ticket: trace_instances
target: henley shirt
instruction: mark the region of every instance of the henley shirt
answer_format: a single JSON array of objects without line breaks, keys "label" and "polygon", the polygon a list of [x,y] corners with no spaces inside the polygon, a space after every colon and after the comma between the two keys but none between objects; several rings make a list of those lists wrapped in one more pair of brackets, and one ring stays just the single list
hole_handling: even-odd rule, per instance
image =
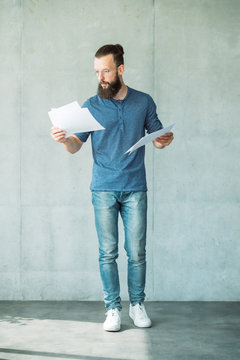
[{"label": "henley shirt", "polygon": [[141,147],[129,154],[124,154],[127,150],[145,135],[145,132],[150,133],[159,130],[163,127],[156,113],[156,106],[151,96],[147,94],[128,87],[127,96],[122,100],[108,99],[104,99],[97,95],[90,98],[84,103],[82,107],[88,108],[93,116],[105,129],[96,131],[80,133],[74,133],[82,142],[86,142],[90,134],[91,136],[93,163],[92,179],[90,189],[96,191],[147,191],[146,174],[144,161],[145,151],[145,146]]}]

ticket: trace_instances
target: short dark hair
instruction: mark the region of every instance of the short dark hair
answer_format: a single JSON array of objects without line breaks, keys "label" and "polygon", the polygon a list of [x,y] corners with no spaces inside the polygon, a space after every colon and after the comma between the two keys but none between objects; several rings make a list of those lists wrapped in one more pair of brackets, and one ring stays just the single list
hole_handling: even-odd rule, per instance
[{"label": "short dark hair", "polygon": [[107,55],[112,54],[114,58],[114,61],[117,67],[124,63],[123,55],[124,53],[123,47],[119,44],[114,45],[110,44],[102,46],[98,49],[95,55],[95,57],[99,58]]}]

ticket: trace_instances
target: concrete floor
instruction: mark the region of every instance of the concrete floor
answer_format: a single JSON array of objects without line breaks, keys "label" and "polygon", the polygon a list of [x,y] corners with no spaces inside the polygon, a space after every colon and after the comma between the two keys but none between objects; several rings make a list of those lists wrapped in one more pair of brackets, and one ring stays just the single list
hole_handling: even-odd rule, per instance
[{"label": "concrete floor", "polygon": [[92,360],[126,360],[130,359],[141,360],[201,360],[205,359],[228,360],[240,360],[240,302],[147,302],[146,307],[153,322],[153,327],[149,329],[140,329],[135,327],[128,315],[128,303],[124,301],[122,314],[123,320],[122,330],[117,333],[109,333],[102,330],[102,323],[105,319],[103,303],[98,302],[17,302],[1,301],[0,306],[0,360],[12,359],[17,360],[79,359]]}]

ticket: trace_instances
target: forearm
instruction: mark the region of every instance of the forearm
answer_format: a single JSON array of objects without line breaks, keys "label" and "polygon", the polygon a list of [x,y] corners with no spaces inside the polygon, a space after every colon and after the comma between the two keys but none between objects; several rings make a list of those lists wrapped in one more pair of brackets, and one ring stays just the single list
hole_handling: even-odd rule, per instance
[{"label": "forearm", "polygon": [[80,150],[83,144],[83,142],[79,140],[76,136],[72,135],[73,136],[68,137],[63,144],[65,149],[70,153],[73,154]]}]

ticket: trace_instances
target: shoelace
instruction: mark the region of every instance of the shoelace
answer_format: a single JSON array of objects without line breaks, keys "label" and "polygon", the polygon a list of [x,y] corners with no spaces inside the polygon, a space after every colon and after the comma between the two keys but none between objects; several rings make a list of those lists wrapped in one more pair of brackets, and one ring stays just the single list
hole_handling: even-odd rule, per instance
[{"label": "shoelace", "polygon": [[115,320],[113,319],[118,317],[118,312],[115,310],[113,309],[107,312],[106,313],[106,314],[111,320]]},{"label": "shoelace", "polygon": [[137,307],[138,315],[139,315],[141,319],[145,319],[146,317],[146,313],[144,307],[140,304],[139,303]]}]

